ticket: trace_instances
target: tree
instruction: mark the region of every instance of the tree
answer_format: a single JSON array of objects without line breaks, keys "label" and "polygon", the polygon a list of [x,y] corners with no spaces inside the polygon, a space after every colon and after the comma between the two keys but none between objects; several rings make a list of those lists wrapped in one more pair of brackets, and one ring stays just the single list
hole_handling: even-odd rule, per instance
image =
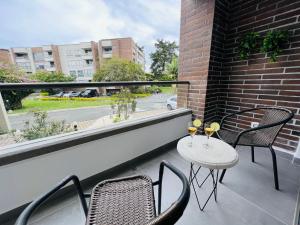
[{"label": "tree", "polygon": [[177,57],[176,50],[177,52],[178,47],[176,43],[177,42],[173,42],[165,41],[162,38],[155,43],[155,48],[156,48],[155,52],[150,54],[150,58],[152,59],[151,70],[154,75],[155,79],[160,80],[166,68],[166,65],[172,61],[173,57]]},{"label": "tree", "polygon": [[[13,65],[7,64],[1,64],[0,67],[0,83],[17,83],[28,82],[29,80],[25,73],[24,72]],[[6,110],[12,110],[22,108],[22,99],[28,96],[33,91],[29,90],[18,90],[14,91],[3,91],[1,92]]]},{"label": "tree", "polygon": [[107,60],[94,75],[93,80],[96,81],[141,81],[146,79],[146,76],[140,65],[136,63],[123,59],[117,58],[114,58]]},{"label": "tree", "polygon": [[172,77],[173,81],[175,79],[177,79],[178,75],[178,57],[176,56],[174,56],[171,62],[166,65],[166,69],[165,74],[170,75],[168,76]]},{"label": "tree", "polygon": [[52,73],[47,71],[40,70],[31,76],[31,79],[44,82],[67,82],[74,81],[75,79],[75,77],[66,75],[60,72],[56,72]]},{"label": "tree", "polygon": [[[75,80],[75,77],[73,76],[66,75],[61,72],[50,72],[42,70],[40,70],[35,73],[36,74],[31,75],[31,79],[38,81],[45,82],[71,82]],[[55,89],[50,88],[42,90],[42,92],[46,92],[48,94],[55,94],[60,89]]]}]

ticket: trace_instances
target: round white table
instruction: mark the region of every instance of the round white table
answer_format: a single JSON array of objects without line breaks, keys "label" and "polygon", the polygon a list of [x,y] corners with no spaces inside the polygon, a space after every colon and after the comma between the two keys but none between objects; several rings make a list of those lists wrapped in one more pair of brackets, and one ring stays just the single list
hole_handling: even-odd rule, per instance
[{"label": "round white table", "polygon": [[[230,145],[219,139],[211,137],[208,140],[207,136],[201,135],[196,135],[193,139],[189,136],[180,139],[177,145],[177,149],[180,155],[185,159],[191,163],[190,171],[189,182],[192,186],[195,193],[198,204],[201,211],[203,210],[211,197],[213,193],[216,201],[217,201],[217,189],[219,170],[222,169],[227,169],[232,167],[237,164],[238,160],[238,155],[235,149]],[[208,198],[202,208],[196,192],[195,184],[201,189],[202,186],[209,177],[212,177],[213,185],[213,189]],[[205,179],[200,183],[198,180],[197,175],[202,167],[209,169],[209,173]],[[205,145],[208,143],[208,146]],[[196,181],[196,183],[193,182]]]}]

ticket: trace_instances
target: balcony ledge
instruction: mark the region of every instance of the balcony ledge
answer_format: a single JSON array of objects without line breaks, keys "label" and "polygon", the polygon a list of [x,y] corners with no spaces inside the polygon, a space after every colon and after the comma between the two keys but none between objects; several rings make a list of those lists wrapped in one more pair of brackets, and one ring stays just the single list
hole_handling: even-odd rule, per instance
[{"label": "balcony ledge", "polygon": [[87,130],[49,137],[31,141],[27,141],[26,143],[19,143],[4,147],[0,148],[0,166],[2,166],[17,162],[23,160],[47,154],[64,149],[89,142],[97,140],[126,132],[144,127],[151,125],[157,124],[161,122],[169,120],[182,116],[192,114],[191,110],[187,109],[179,109],[162,114],[159,116],[154,116],[136,120],[130,121],[126,121],[107,127],[100,129]]}]

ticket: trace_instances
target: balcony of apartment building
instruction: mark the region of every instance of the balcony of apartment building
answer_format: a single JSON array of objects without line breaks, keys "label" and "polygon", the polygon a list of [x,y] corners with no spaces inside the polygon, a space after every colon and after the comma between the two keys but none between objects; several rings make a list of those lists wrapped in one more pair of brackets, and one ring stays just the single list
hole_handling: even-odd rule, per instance
[{"label": "balcony of apartment building", "polygon": [[51,60],[48,61],[44,60],[46,61],[45,68],[47,71],[52,72],[56,71],[55,62]]},{"label": "balcony of apartment building", "polygon": [[29,57],[27,52],[14,52],[14,54],[16,62],[27,62],[29,61]]},{"label": "balcony of apartment building", "polygon": [[53,62],[54,61],[53,54],[52,50],[46,50],[48,51],[44,51],[44,60],[48,62],[52,62],[51,61]]},{"label": "balcony of apartment building", "polygon": [[83,49],[84,53],[82,56],[83,59],[86,60],[93,60],[93,56],[92,49],[90,48],[85,48]]},{"label": "balcony of apartment building", "polygon": [[[11,143],[0,148],[0,176],[1,180],[0,197],[0,224],[13,224],[18,216],[23,212],[30,202],[34,201],[27,211],[58,190],[53,188],[65,177],[74,174],[78,176],[85,193],[94,193],[91,200],[87,194],[78,198],[74,184],[62,190],[43,204],[30,218],[29,224],[85,224],[128,224],[158,224],[164,219],[179,218],[176,224],[231,224],[241,225],[246,224],[299,225],[300,156],[299,133],[299,40],[298,1],[272,1],[255,3],[246,1],[230,1],[182,0],[179,81],[167,82],[139,82],[35,84],[0,84],[0,90],[37,90],[53,88],[64,89],[118,87],[139,87],[160,86],[163,90],[172,87],[172,92],[155,91],[149,96],[137,99],[136,110],[127,120],[113,122],[117,108],[106,106],[82,109],[74,116],[75,110],[48,113],[53,118],[64,117],[74,130],[64,134],[18,143]],[[248,29],[261,30],[278,27],[290,30],[290,43],[284,47],[276,62],[269,62],[268,54],[254,53],[248,59],[240,60],[235,50],[238,46],[235,38]],[[165,159],[190,179],[183,183],[166,168],[162,182],[162,189],[155,189],[161,182],[154,182],[163,176],[159,165]],[[126,182],[139,173],[145,175],[155,184],[154,195],[148,184],[139,185]],[[186,133],[189,127],[198,127],[191,122],[197,118],[201,119],[203,124],[196,135]],[[211,137],[204,136],[214,128],[210,127],[210,122],[219,122],[222,128]],[[146,186],[149,190],[135,198],[121,198],[120,193],[131,196],[132,192],[137,193]],[[2,103],[1,125],[17,117],[6,115]],[[112,179],[128,177],[116,191]],[[187,201],[187,194],[182,199],[183,187],[188,185],[190,192],[187,205],[178,203]],[[160,207],[157,200],[161,198],[162,213],[156,212]],[[96,114],[96,119],[78,119]],[[91,205],[82,207],[85,203],[84,196]],[[109,198],[110,194],[120,198]],[[182,213],[171,213],[175,209]],[[134,219],[138,222],[127,222]]]},{"label": "balcony of apartment building", "polygon": [[105,58],[112,58],[112,53],[113,49],[112,51],[112,46],[103,46],[102,49],[102,57]]}]

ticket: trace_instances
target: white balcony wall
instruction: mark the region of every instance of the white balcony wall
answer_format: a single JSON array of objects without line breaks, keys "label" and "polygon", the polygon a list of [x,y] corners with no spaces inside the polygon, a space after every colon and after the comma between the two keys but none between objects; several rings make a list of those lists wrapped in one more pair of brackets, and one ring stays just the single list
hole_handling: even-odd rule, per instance
[{"label": "white balcony wall", "polygon": [[[47,191],[63,178],[74,173],[82,180],[140,156],[186,135],[186,126],[191,119],[191,115],[190,111],[182,109],[163,114],[160,118],[164,118],[164,121],[125,132],[57,151],[27,159],[6,165],[0,167],[0,178],[1,182],[0,189],[0,214],[4,213],[31,201]],[[43,141],[33,142],[24,146],[24,148],[29,148],[43,146],[47,143],[56,142],[72,138],[72,135],[65,135],[64,137],[48,138]],[[116,130],[131,125],[157,120],[159,117],[151,117],[145,119],[114,125],[113,127],[101,129],[96,132],[115,129]],[[11,154],[4,150],[0,150],[0,158],[3,153]],[[89,134],[86,131],[79,135],[83,137]],[[176,114],[181,115],[174,118],[169,117]]]}]

